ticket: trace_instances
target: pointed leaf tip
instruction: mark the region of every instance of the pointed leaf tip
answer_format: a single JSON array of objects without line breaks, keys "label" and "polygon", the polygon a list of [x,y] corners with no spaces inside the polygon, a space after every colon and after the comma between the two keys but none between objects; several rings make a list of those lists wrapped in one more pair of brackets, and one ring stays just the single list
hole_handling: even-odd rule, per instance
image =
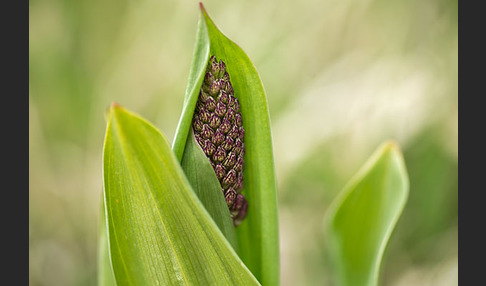
[{"label": "pointed leaf tip", "polygon": [[387,151],[393,151],[391,150],[397,151],[401,153],[401,150],[399,145],[397,141],[392,139],[389,139],[383,143],[383,149]]},{"label": "pointed leaf tip", "polygon": [[113,110],[118,109],[124,109],[121,105],[116,102],[112,102],[110,106],[106,109],[105,115],[108,116],[110,115]]},{"label": "pointed leaf tip", "polygon": [[202,2],[199,2],[199,4],[200,10],[206,14],[207,14],[206,10]]},{"label": "pointed leaf tip", "polygon": [[122,106],[116,102],[112,102],[111,107],[113,108],[117,108]]},{"label": "pointed leaf tip", "polygon": [[116,102],[112,102],[110,106],[106,108],[105,113],[105,119],[107,122],[109,118],[112,113],[115,109],[117,109],[124,108],[121,105]]}]

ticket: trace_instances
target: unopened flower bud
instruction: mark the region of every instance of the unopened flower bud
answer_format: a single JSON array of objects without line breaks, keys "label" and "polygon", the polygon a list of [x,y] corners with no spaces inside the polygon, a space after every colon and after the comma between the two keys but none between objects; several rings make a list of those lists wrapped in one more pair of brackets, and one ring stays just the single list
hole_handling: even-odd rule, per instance
[{"label": "unopened flower bud", "polygon": [[209,61],[196,106],[192,126],[196,140],[208,158],[219,181],[235,227],[240,224],[246,215],[248,203],[241,193],[243,186],[244,153],[244,132],[239,102],[235,95],[225,63],[220,59],[219,63],[213,54]]}]

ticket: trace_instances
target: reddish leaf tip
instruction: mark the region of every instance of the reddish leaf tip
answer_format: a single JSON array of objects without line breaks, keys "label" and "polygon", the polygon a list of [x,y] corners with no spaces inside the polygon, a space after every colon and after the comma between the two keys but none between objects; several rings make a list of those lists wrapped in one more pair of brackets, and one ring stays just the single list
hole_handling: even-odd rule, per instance
[{"label": "reddish leaf tip", "polygon": [[121,108],[122,106],[116,102],[112,102],[111,107],[112,108]]},{"label": "reddish leaf tip", "polygon": [[205,8],[202,2],[199,2],[199,4],[201,11],[206,12]]},{"label": "reddish leaf tip", "polygon": [[106,109],[105,114],[105,118],[109,118],[111,115],[116,114],[122,111],[126,111],[123,106],[122,106],[116,102],[112,102],[110,106]]}]

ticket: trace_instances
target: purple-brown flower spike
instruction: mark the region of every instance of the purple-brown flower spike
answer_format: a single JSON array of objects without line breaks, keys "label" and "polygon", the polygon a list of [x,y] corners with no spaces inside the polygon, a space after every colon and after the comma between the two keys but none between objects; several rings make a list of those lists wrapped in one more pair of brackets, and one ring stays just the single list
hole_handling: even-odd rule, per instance
[{"label": "purple-brown flower spike", "polygon": [[218,61],[214,54],[209,61],[199,95],[192,123],[194,133],[198,143],[210,161],[219,181],[235,227],[241,223],[246,216],[248,204],[245,198],[241,193],[243,186],[243,176],[245,148],[244,143],[244,131],[238,99],[234,95],[230,77],[226,70],[226,65],[222,60]]}]

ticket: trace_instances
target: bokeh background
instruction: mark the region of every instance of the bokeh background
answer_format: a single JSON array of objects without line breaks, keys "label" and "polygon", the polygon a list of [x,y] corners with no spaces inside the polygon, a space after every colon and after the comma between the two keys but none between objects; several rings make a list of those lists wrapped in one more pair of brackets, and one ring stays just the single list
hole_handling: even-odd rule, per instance
[{"label": "bokeh background", "polygon": [[[281,285],[331,285],[332,281],[322,239],[323,216],[332,200],[378,146],[387,139],[395,139],[402,149],[410,178],[409,200],[387,247],[380,275],[381,285],[457,285],[458,267],[458,200],[458,0],[382,0],[224,1],[206,0],[204,5],[218,27],[245,50],[259,71],[267,93],[271,119],[278,188],[281,261]],[[102,150],[105,128],[105,111],[114,100],[152,122],[172,141],[182,107],[184,93],[191,62],[199,13],[197,1],[138,0],[29,0],[29,285],[96,285],[98,215],[100,206]]]}]

